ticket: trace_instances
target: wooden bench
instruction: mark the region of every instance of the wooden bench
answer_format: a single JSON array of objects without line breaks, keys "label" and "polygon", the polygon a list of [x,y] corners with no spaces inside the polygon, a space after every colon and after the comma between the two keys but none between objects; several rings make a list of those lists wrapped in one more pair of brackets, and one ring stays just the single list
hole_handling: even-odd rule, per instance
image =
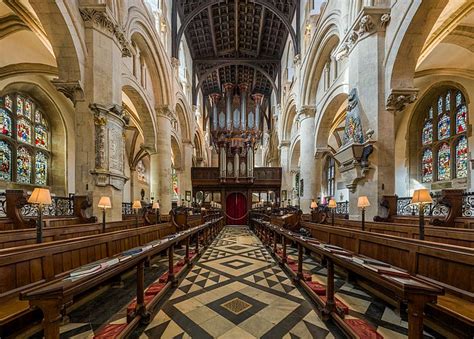
[{"label": "wooden bench", "polygon": [[[115,259],[120,260],[94,273],[72,279],[69,274],[21,293],[21,298],[30,301],[31,306],[39,307],[43,311],[44,317],[43,322],[44,334],[45,338],[59,338],[60,328],[60,322],[63,314],[62,310],[73,301],[75,297],[97,287],[101,284],[131,269],[136,268],[137,276],[137,290],[136,299],[131,308],[133,312],[129,319],[129,324],[112,337],[119,337],[121,333],[130,333],[132,327],[138,324],[138,321],[143,320],[146,324],[150,319],[149,309],[157,302],[156,298],[161,297],[164,287],[147,296],[144,284],[144,267],[145,261],[161,252],[168,250],[169,268],[164,283],[176,285],[174,254],[174,246],[179,242],[186,242],[186,248],[185,262],[189,263],[191,256],[189,252],[189,240],[191,236],[203,232],[216,237],[223,225],[222,219],[213,223],[210,222],[179,233],[170,238],[158,241],[147,242],[138,247],[140,251],[129,256],[129,254],[116,253]],[[200,252],[198,242],[196,248],[196,253]]]},{"label": "wooden bench", "polygon": [[[44,228],[43,231],[43,242],[48,242],[90,235],[96,235],[102,233],[102,223],[92,223],[90,224],[76,224],[65,226],[59,226]],[[0,249],[32,244],[36,243],[36,229],[20,229],[22,230],[0,231]],[[128,220],[124,221],[107,222],[106,226],[106,232],[110,232],[134,228],[136,227],[135,220]],[[139,226],[143,225],[141,222]]]},{"label": "wooden bench", "polygon": [[[427,280],[402,271],[385,263],[375,263],[360,255],[356,252],[347,251],[340,247],[332,246],[324,242],[317,241],[316,238],[307,238],[280,227],[267,222],[263,222],[253,219],[254,224],[258,235],[262,240],[276,254],[278,250],[278,237],[282,239],[282,252],[278,260],[288,268],[295,278],[309,293],[319,306],[324,319],[333,318],[345,333],[352,338],[358,338],[357,330],[363,322],[346,321],[345,316],[348,312],[348,308],[340,301],[335,298],[334,281],[334,267],[338,266],[377,285],[400,303],[406,303],[408,307],[408,338],[423,338],[423,311],[426,304],[436,302],[437,296],[444,293],[443,288]],[[306,277],[303,268],[303,248],[318,256],[327,264],[327,284],[324,297],[314,291],[314,284],[310,283],[312,276]],[[286,249],[288,242],[296,243],[298,247],[298,262],[288,263]],[[321,286],[315,286],[319,290]]]}]

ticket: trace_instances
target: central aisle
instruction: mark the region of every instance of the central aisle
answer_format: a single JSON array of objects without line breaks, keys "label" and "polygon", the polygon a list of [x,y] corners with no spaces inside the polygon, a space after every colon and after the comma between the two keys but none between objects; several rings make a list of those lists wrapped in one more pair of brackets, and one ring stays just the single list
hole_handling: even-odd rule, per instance
[{"label": "central aisle", "polygon": [[215,338],[253,338],[257,337],[268,338],[296,337],[307,338],[334,338],[330,331],[315,313],[311,304],[304,298],[270,255],[257,237],[245,226],[227,226],[223,230],[184,279],[142,334],[142,338],[171,338],[176,337]]}]

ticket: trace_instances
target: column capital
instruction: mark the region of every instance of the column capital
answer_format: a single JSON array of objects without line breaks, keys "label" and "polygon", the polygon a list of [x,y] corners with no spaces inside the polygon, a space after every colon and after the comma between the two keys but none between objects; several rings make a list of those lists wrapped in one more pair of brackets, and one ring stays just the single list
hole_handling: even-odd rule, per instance
[{"label": "column capital", "polygon": [[91,27],[97,28],[109,34],[116,39],[121,48],[122,52],[122,56],[127,57],[132,57],[132,51],[131,44],[125,36],[123,28],[118,24],[106,4],[95,4],[93,5],[81,6],[79,9],[82,18],[85,23]]},{"label": "column capital", "polygon": [[56,88],[60,92],[66,96],[72,102],[75,107],[77,102],[78,101],[82,101],[84,98],[84,94],[83,87],[81,81],[64,81],[58,78],[51,80],[51,82]]},{"label": "column capital", "polygon": [[396,111],[394,112],[402,111],[410,104],[417,100],[418,96],[419,88],[401,88],[397,89],[392,89],[387,99],[386,106],[387,111]]},{"label": "column capital", "polygon": [[305,105],[303,106],[301,106],[298,110],[298,116],[300,120],[300,121],[305,119],[308,118],[314,118],[316,113],[316,108],[315,106]]},{"label": "column capital", "polygon": [[281,149],[285,147],[289,147],[291,144],[292,143],[288,140],[282,140],[279,145],[279,149]]},{"label": "column capital", "polygon": [[170,107],[169,105],[161,105],[156,107],[155,106],[156,116],[158,117],[162,117],[172,121],[176,120],[175,114],[174,113]]}]

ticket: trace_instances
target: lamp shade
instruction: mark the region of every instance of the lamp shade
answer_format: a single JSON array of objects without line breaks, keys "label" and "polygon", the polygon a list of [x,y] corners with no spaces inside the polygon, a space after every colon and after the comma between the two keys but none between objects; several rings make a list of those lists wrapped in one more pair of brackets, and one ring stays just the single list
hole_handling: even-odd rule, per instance
[{"label": "lamp shade", "polygon": [[30,196],[28,200],[28,203],[35,204],[50,205],[52,202],[50,193],[49,189],[43,188],[35,188]]},{"label": "lamp shade", "polygon": [[311,209],[316,209],[318,206],[315,200],[313,199],[310,206]]},{"label": "lamp shade", "polygon": [[413,194],[412,201],[413,204],[422,203],[432,203],[433,201],[428,189],[417,189],[419,190],[415,190]]},{"label": "lamp shade", "polygon": [[335,200],[334,199],[330,199],[328,205],[326,205],[330,208],[336,208],[337,206],[337,204]]},{"label": "lamp shade", "polygon": [[102,196],[99,201],[98,206],[100,208],[107,209],[112,207],[110,197],[106,196]]},{"label": "lamp shade", "polygon": [[135,209],[141,209],[142,207],[141,202],[138,200],[137,200],[133,202],[132,208]]},{"label": "lamp shade", "polygon": [[159,209],[160,207],[159,202],[154,202],[152,206],[153,209]]},{"label": "lamp shade", "polygon": [[358,205],[356,205],[360,208],[365,208],[370,206],[370,203],[367,196],[360,196],[358,199]]}]

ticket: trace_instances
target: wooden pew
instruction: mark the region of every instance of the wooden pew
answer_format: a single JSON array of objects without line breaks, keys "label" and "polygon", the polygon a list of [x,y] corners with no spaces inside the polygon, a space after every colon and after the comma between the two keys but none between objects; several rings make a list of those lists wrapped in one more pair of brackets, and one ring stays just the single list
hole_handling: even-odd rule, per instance
[{"label": "wooden pew", "polygon": [[[474,229],[465,229],[449,227],[443,227],[427,225],[425,227],[425,240],[428,241],[467,247],[474,248]],[[381,222],[370,222],[365,221],[365,231],[396,236],[406,238],[415,239],[419,239],[419,229],[418,224],[405,224]],[[336,218],[335,221],[335,225],[338,226],[355,229],[361,229],[361,221]]]},{"label": "wooden pew", "polygon": [[[43,229],[43,242],[47,242],[80,237],[90,235],[96,235],[102,233],[102,223],[92,223],[90,224],[79,224],[64,226],[58,226],[46,228]],[[33,244],[36,243],[36,229],[20,229],[22,230],[0,231],[0,249]],[[136,227],[135,220],[128,220],[124,221],[106,222],[106,232],[110,232],[134,228]],[[139,224],[140,227],[144,225]]]},{"label": "wooden pew", "polygon": [[253,222],[257,229],[257,233],[265,244],[267,245],[277,254],[277,238],[282,237],[282,250],[281,261],[282,265],[287,265],[286,244],[292,242],[298,244],[298,259],[296,272],[293,270],[296,281],[301,283],[304,288],[310,292],[312,290],[304,277],[303,266],[303,249],[307,249],[321,258],[327,265],[327,283],[325,300],[314,293],[309,293],[321,308],[324,319],[333,318],[346,334],[352,338],[358,338],[357,335],[344,319],[344,314],[337,307],[337,300],[334,294],[334,266],[340,267],[376,284],[401,303],[408,303],[408,338],[423,338],[423,311],[426,304],[436,302],[437,296],[443,294],[442,288],[431,282],[390,267],[377,270],[376,266],[361,263],[365,257],[361,257],[358,253],[354,253],[330,246],[323,242],[319,242],[312,238],[306,238],[280,227],[267,222],[262,222],[254,219]]},{"label": "wooden pew", "polygon": [[[136,268],[137,274],[137,289],[135,315],[127,327],[122,329],[124,335],[131,332],[132,327],[136,325],[141,320],[145,323],[149,322],[151,305],[156,304],[157,300],[145,302],[144,269],[145,261],[161,252],[168,250],[169,268],[166,278],[168,284],[177,284],[174,269],[174,246],[181,241],[187,243],[185,260],[189,262],[189,238],[196,233],[199,240],[199,233],[204,232],[215,236],[223,226],[222,219],[218,221],[203,224],[177,234],[173,237],[160,241],[147,242],[141,246],[140,252],[125,260],[116,263],[98,272],[73,280],[68,274],[53,281],[31,289],[22,293],[22,299],[29,300],[31,305],[39,307],[43,311],[44,317],[43,322],[44,334],[45,338],[59,338],[61,318],[63,314],[62,310],[73,301],[75,297],[97,287],[101,284],[131,269]],[[198,242],[196,248],[196,254],[200,251]],[[119,252],[115,258],[124,258]],[[159,293],[155,299],[164,295]]]}]

